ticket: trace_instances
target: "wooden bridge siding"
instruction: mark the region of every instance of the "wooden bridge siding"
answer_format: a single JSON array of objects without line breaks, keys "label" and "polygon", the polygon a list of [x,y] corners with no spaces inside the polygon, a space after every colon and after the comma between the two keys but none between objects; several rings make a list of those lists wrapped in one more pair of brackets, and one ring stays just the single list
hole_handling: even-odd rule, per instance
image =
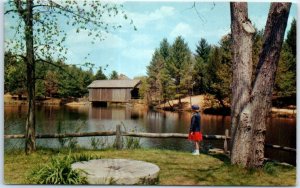
[{"label": "wooden bridge siding", "polygon": [[102,101],[111,101],[112,99],[112,89],[98,89],[101,90],[101,98],[100,96],[101,100]]},{"label": "wooden bridge siding", "polygon": [[89,101],[110,102],[128,102],[131,98],[131,89],[129,88],[115,88],[111,89],[107,88],[96,89],[93,88],[89,89]]},{"label": "wooden bridge siding", "polygon": [[112,92],[112,101],[119,102],[125,102],[125,89],[113,89]]}]

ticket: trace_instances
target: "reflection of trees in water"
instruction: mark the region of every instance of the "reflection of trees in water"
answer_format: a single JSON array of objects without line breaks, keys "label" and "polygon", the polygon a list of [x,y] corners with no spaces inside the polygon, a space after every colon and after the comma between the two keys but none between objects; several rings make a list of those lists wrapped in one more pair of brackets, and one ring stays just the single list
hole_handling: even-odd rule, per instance
[{"label": "reflection of trees in water", "polygon": [[[296,119],[284,118],[271,118],[273,119],[269,119],[269,123],[267,124],[266,137],[266,141],[264,142],[276,145],[286,146],[294,148],[296,148]],[[296,153],[294,153],[283,151],[278,150],[270,148],[266,148],[265,157],[272,158],[276,155],[275,159],[282,161],[286,161],[291,162],[296,165]]]},{"label": "reflection of trees in water", "polygon": [[[131,131],[160,133],[187,133],[190,125],[191,113],[187,112],[178,113],[174,112],[163,112],[136,110],[132,108],[119,107],[97,108],[84,107],[86,108],[52,107],[39,106],[37,112],[37,133],[56,133],[59,121],[60,121],[62,130],[68,132],[75,132],[78,124],[82,122],[86,121],[80,131],[87,132],[110,130],[115,130],[117,124],[123,122],[126,129]],[[267,126],[266,139],[266,143],[276,144],[296,148],[296,119],[280,118],[272,118]],[[18,106],[5,106],[4,111],[4,130],[5,134],[24,134],[25,128],[26,113],[28,109],[26,105]],[[224,135],[225,129],[230,129],[230,116],[221,116],[201,114],[201,122],[203,134],[213,134]],[[192,143],[185,139],[171,139],[141,138],[142,146],[166,149],[173,149],[178,150],[191,151],[192,147]],[[272,158],[289,162],[295,161],[296,155],[291,153],[266,148],[266,156]],[[58,141],[54,139],[38,139],[38,146],[55,145],[59,145]],[[16,139],[5,140],[5,147],[8,145],[23,145],[23,141]],[[218,141],[207,140],[204,145],[211,145],[222,148],[224,142]],[[78,139],[80,145],[90,146],[90,139],[82,138]],[[109,140],[113,140],[113,137],[108,137]]]}]

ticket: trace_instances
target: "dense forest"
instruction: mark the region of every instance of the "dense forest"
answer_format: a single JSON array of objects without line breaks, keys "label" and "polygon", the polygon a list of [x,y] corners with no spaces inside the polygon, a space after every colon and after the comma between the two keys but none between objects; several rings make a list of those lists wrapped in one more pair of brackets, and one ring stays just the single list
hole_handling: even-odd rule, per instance
[{"label": "dense forest", "polygon": [[[231,46],[231,35],[227,34],[221,38],[219,45],[210,45],[203,37],[199,40],[194,53],[189,49],[188,45],[181,36],[177,37],[171,45],[165,38],[160,42],[160,46],[155,50],[150,63],[147,67],[147,76],[137,78],[143,81],[140,91],[141,97],[151,104],[155,104],[173,99],[180,99],[186,96],[200,94],[211,94],[217,98],[224,107],[229,103],[231,92],[231,65],[232,61]],[[118,73],[114,70],[108,77],[104,74],[101,66],[94,75],[92,69],[86,70],[79,66],[69,65],[60,60],[53,60],[51,59],[46,62],[39,62],[36,66],[36,95],[38,98],[53,97],[81,97],[86,96],[88,92],[87,87],[93,80],[106,79],[118,79]],[[296,97],[296,20],[294,19],[289,29],[282,49],[274,87],[274,96],[279,97]],[[5,52],[5,82],[4,87],[5,93],[9,93],[21,96],[26,94],[26,65],[21,57],[16,56],[9,52]],[[253,53],[254,71],[258,62],[258,58],[262,47],[263,29],[255,33],[253,39]]]},{"label": "dense forest", "polygon": [[[87,87],[93,80],[114,79],[118,79],[118,74],[115,70],[107,77],[103,72],[102,67],[99,67],[98,71],[94,75],[92,68],[87,68],[87,65],[79,66],[73,65],[69,65],[60,60],[57,61],[51,60],[46,61],[37,63],[36,70],[36,97],[42,99],[48,97],[55,97],[60,98],[75,97],[77,98],[85,96],[89,93]],[[5,93],[9,93],[14,95],[18,95],[20,99],[24,94],[25,96],[27,91],[26,86],[26,65],[23,61],[23,59],[15,56],[8,52],[5,55],[5,82],[4,87]],[[90,70],[83,70],[88,69]]]},{"label": "dense forest", "polygon": [[[187,44],[181,36],[177,37],[172,45],[165,39],[162,40],[159,47],[155,51],[152,57],[150,64],[147,68],[147,77],[144,78],[142,93],[149,103],[156,103],[165,102],[172,99],[179,99],[179,104],[181,98],[185,96],[199,94],[212,94],[220,103],[224,107],[229,103],[231,92],[231,84],[232,74],[231,67],[232,63],[231,34],[227,34],[221,38],[219,45],[209,45],[205,38],[201,38],[196,47],[196,52],[192,53]],[[276,79],[275,83],[273,97],[282,98],[286,97],[295,99],[296,95],[296,21],[294,18],[288,31],[287,36],[284,42],[276,75]],[[255,70],[263,43],[263,30],[256,30],[253,39],[253,70]],[[253,82],[255,71],[253,71],[252,82]]]}]

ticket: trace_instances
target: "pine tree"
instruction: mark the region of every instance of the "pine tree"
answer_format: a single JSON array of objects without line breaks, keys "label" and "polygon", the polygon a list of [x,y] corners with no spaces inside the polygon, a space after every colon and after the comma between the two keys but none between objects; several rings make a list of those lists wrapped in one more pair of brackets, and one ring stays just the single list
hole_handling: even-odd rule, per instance
[{"label": "pine tree", "polygon": [[185,71],[186,71],[188,67],[192,66],[191,59],[191,53],[189,48],[187,44],[181,36],[178,36],[175,40],[171,47],[170,54],[170,59],[167,64],[167,69],[169,72],[170,77],[174,80],[175,89],[176,93],[175,97],[178,98],[179,102],[179,107],[181,107],[182,106],[181,99],[183,97],[187,94],[187,88],[189,88],[188,83],[183,82],[187,80],[188,79],[184,79],[185,75]]},{"label": "pine tree", "polygon": [[117,80],[118,79],[118,75],[117,71],[113,70],[111,74],[110,75],[110,80]]},{"label": "pine tree", "polygon": [[103,67],[99,67],[98,71],[97,72],[94,77],[94,80],[107,80],[107,78],[105,74],[103,73],[102,68]]}]

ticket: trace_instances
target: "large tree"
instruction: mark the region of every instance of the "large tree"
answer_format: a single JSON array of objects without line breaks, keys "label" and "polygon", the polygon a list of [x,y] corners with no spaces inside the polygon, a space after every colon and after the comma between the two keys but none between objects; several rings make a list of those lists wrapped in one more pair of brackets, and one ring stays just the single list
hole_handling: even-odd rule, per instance
[{"label": "large tree", "polygon": [[174,88],[171,79],[170,75],[167,69],[167,64],[170,60],[170,46],[167,40],[167,39],[164,38],[161,42],[159,48],[155,50],[154,54],[153,55],[149,66],[147,66],[147,76],[148,74],[147,83],[149,95],[145,95],[145,96],[149,96],[149,100],[151,98],[159,102],[168,100],[173,98],[172,92]]},{"label": "large tree", "polygon": [[59,24],[62,23],[74,27],[77,32],[83,31],[96,39],[103,39],[103,33],[121,27],[117,24],[113,24],[113,22],[105,22],[105,18],[113,17],[119,14],[122,14],[126,20],[127,16],[123,13],[117,5],[105,4],[99,1],[74,1],[76,0],[66,1],[38,0],[9,0],[5,6],[5,15],[11,14],[13,21],[17,24],[13,24],[12,28],[18,36],[16,36],[11,40],[6,40],[6,50],[12,51],[17,56],[23,59],[26,64],[27,72],[28,113],[26,122],[25,145],[25,150],[27,154],[36,150],[35,139],[35,92],[36,74],[35,76],[36,63],[46,62],[50,57],[55,56],[63,57],[66,52],[66,48],[63,44],[67,36],[65,28]]},{"label": "large tree", "polygon": [[235,2],[230,3],[231,13],[231,29],[233,40],[233,63],[232,68],[233,72],[232,91],[232,99],[231,106],[232,110],[231,117],[231,136],[232,140],[231,149],[231,163],[238,164],[249,168],[254,167],[262,167],[264,159],[264,145],[266,130],[266,126],[271,106],[271,100],[276,71],[282,45],[291,3],[271,3],[263,38],[263,46],[260,55],[253,83],[251,79],[252,75],[252,39],[255,30],[248,17],[248,12],[247,3],[240,3]]},{"label": "large tree", "polygon": [[159,50],[157,49],[156,49],[153,55],[149,66],[147,66],[147,73],[148,77],[147,82],[149,86],[149,91],[151,94],[150,96],[151,100],[158,101],[162,100],[161,99],[160,86],[160,73],[164,66],[165,62],[162,55],[161,55]]},{"label": "large tree", "polygon": [[179,101],[179,106],[180,108],[182,104],[181,102],[181,98],[185,96],[188,92],[188,90],[190,87],[191,82],[190,84],[191,77],[187,79],[185,76],[187,76],[187,71],[189,71],[190,75],[192,75],[190,66],[191,67],[192,65],[191,52],[188,46],[188,45],[181,36],[178,36],[175,40],[170,49],[170,58],[168,62],[167,63],[167,68],[171,79],[173,79],[175,87],[176,97]]}]

